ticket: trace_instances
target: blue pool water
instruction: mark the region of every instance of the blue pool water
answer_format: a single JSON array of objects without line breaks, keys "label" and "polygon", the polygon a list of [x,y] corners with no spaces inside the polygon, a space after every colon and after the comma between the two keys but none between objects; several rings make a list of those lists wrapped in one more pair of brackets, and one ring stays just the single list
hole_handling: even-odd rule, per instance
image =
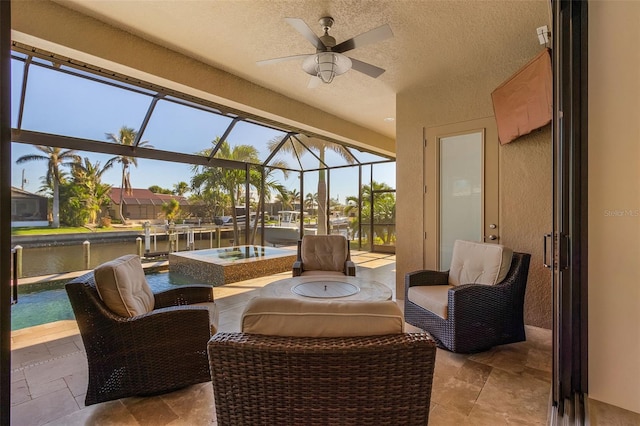
[{"label": "blue pool water", "polygon": [[[11,321],[12,330],[18,330],[24,328],[56,321],[74,319],[73,313],[63,282],[26,285],[19,286],[18,303],[12,306]],[[178,274],[166,272],[160,272],[146,275],[147,280],[154,293],[179,286],[193,283],[192,279]]]}]

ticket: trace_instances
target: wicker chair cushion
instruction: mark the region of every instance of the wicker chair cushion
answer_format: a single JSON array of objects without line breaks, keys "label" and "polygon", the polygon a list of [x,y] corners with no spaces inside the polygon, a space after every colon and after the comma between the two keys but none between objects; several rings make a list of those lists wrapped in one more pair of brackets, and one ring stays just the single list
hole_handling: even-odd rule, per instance
[{"label": "wicker chair cushion", "polygon": [[138,255],[126,255],[98,266],[94,271],[96,287],[101,298],[109,309],[116,314],[123,317],[131,317],[148,313],[154,309],[154,295],[146,280]]},{"label": "wicker chair cushion", "polygon": [[431,285],[429,286],[416,286],[408,288],[408,299],[415,304],[439,316],[444,319],[448,319],[448,290],[455,286],[447,285]]},{"label": "wicker chair cushion", "polygon": [[216,333],[218,329],[219,317],[219,312],[217,306],[215,302],[204,302],[200,303],[193,303],[188,306],[202,306],[207,308],[209,312],[209,319],[211,334],[212,335]]},{"label": "wicker chair cushion", "polygon": [[348,337],[385,335],[403,333],[404,328],[404,317],[398,305],[392,301],[310,301],[286,298],[254,298],[247,305],[243,314],[241,322],[242,332],[247,333],[267,335],[297,337]]},{"label": "wicker chair cushion", "polygon": [[337,271],[344,272],[346,262],[348,253],[346,237],[339,235],[304,235],[302,242],[302,249],[301,256],[305,271],[321,270],[322,271]]},{"label": "wicker chair cushion", "polygon": [[504,280],[510,268],[513,251],[510,249],[501,245],[481,243],[461,240],[456,240],[454,244],[451,265],[449,273],[448,281],[450,285],[475,284],[482,284],[493,285],[499,283]]}]

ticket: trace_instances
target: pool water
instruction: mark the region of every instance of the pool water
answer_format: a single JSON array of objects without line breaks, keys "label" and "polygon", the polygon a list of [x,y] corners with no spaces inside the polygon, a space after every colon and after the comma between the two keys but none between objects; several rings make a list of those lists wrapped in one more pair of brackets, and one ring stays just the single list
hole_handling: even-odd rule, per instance
[{"label": "pool water", "polygon": [[[54,283],[44,283],[19,286],[18,297],[18,303],[12,306],[11,319],[11,329],[15,330],[62,320],[71,320],[75,318],[64,287],[64,281]],[[158,292],[184,285],[195,283],[193,279],[176,273],[158,272],[146,275],[147,281],[154,292]]]}]

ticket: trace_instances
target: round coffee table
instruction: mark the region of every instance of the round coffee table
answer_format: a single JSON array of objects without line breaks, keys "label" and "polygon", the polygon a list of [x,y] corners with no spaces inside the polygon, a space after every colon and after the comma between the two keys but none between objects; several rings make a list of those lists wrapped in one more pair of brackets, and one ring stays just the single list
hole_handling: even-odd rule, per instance
[{"label": "round coffee table", "polygon": [[316,275],[304,277],[295,277],[279,280],[269,284],[262,288],[261,293],[262,297],[297,298],[307,300],[317,299],[336,300],[359,300],[363,301],[392,300],[392,291],[390,287],[376,281],[355,277],[346,276],[342,277],[336,276],[324,276]]}]

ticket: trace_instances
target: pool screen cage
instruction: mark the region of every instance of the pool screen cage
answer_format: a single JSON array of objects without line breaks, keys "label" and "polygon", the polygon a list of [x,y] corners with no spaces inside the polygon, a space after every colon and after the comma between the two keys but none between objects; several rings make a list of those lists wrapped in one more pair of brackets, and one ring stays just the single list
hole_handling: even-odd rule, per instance
[{"label": "pool screen cage", "polygon": [[[296,175],[300,185],[294,187],[300,199],[288,200],[291,210],[299,212],[301,238],[304,233],[304,216],[310,211],[317,213],[317,234],[331,233],[334,224],[331,217],[331,182],[333,175],[343,179],[342,169],[354,170],[351,180],[357,194],[348,197],[353,226],[346,234],[359,247],[363,247],[363,234],[371,239],[368,249],[375,251],[373,240],[377,227],[385,227],[386,236],[395,225],[395,190],[389,186],[377,187],[374,181],[374,166],[395,163],[393,158],[298,128],[293,127],[210,101],[123,75],[13,41],[11,56],[12,75],[11,142],[131,158],[156,160],[187,165],[202,178],[223,179],[231,196],[235,233],[246,242],[265,244],[264,231],[266,206],[273,203],[273,194],[284,187],[272,177],[278,170],[288,179]],[[120,134],[107,134],[107,141],[100,140],[105,128],[113,130],[116,124],[108,121],[110,116],[119,116],[112,120],[127,120],[130,139],[125,141],[121,128]],[[202,138],[183,136],[177,130],[186,125],[201,129]],[[376,200],[383,196],[392,196],[392,206],[381,208]],[[246,225],[239,232],[237,212],[244,209]],[[381,219],[376,219],[376,209],[393,210]],[[253,220],[260,228],[249,225],[252,211],[257,213]],[[72,122],[81,112],[85,123]],[[309,200],[304,200],[305,189],[311,194],[317,190]],[[88,95],[100,98],[87,103]],[[286,199],[278,205],[285,211]],[[42,119],[44,115],[53,117],[48,120]]]}]

